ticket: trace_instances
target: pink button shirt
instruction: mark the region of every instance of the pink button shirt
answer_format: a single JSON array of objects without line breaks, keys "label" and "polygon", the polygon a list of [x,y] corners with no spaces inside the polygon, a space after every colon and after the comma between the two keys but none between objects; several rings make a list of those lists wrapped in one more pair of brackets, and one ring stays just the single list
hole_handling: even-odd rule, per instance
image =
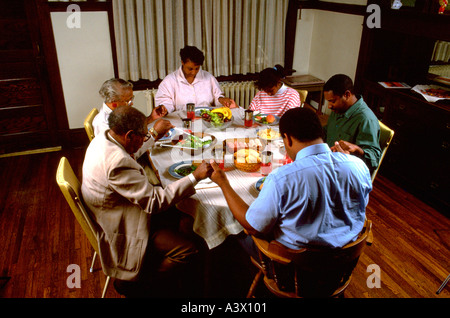
[{"label": "pink button shirt", "polygon": [[157,92],[155,96],[155,106],[164,105],[169,113],[179,110],[185,109],[187,103],[195,103],[196,107],[213,105],[217,106],[220,105],[219,98],[224,96],[222,91],[216,78],[206,71],[200,70],[196,76],[192,84],[188,83],[180,67],[178,70],[166,76],[164,80],[160,84]]}]

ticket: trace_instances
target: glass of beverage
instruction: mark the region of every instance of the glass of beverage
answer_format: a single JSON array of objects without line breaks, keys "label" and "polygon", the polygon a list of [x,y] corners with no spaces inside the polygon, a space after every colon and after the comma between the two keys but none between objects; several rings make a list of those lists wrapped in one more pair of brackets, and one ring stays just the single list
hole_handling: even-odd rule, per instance
[{"label": "glass of beverage", "polygon": [[193,103],[190,103],[186,104],[187,119],[188,118],[192,120],[194,120],[195,116],[195,104]]},{"label": "glass of beverage", "polygon": [[263,176],[267,176],[272,170],[272,163],[273,153],[270,151],[263,151],[261,154],[261,165],[260,169],[261,173]]},{"label": "glass of beverage", "polygon": [[253,125],[253,111],[248,109],[246,110],[245,111],[245,119],[244,123],[245,127],[252,127]]},{"label": "glass of beverage", "polygon": [[191,130],[192,124],[192,120],[189,118],[184,118],[182,119],[183,123],[183,128],[187,130]]},{"label": "glass of beverage", "polygon": [[225,165],[224,156],[224,151],[223,146],[217,146],[219,147],[215,147],[213,153],[214,161],[218,164],[219,168],[223,170]]}]

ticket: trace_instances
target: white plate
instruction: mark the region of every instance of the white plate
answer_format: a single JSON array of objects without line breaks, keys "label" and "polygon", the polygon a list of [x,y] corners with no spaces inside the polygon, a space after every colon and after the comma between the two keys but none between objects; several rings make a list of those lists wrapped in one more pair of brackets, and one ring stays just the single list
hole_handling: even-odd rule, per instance
[{"label": "white plate", "polygon": [[164,141],[171,140],[173,135],[175,134],[175,132],[173,128],[169,130],[164,136],[157,140],[160,141]]},{"label": "white plate", "polygon": [[266,117],[270,114],[262,114],[260,113],[253,116],[253,118],[254,122],[263,125],[278,125],[279,123],[280,117],[275,115],[273,115],[275,119],[275,121],[271,123],[264,123],[256,119],[255,117],[259,116],[263,118],[264,117]]},{"label": "white plate", "polygon": [[255,183],[255,189],[259,192],[260,192],[260,188],[261,184],[263,184],[265,180],[266,177],[264,177],[260,179]]},{"label": "white plate", "polygon": [[[276,140],[281,138],[281,134],[280,134],[278,129],[270,128],[259,128],[261,129],[257,129],[257,136],[262,139],[270,141],[272,140]],[[267,137],[267,133],[264,133],[264,132],[269,129],[276,132],[277,133],[273,138]],[[275,135],[275,133],[271,133],[273,134]]]},{"label": "white plate", "polygon": [[168,170],[169,174],[178,180],[186,176],[180,174],[175,171],[176,170],[184,168],[187,168],[192,166],[193,161],[181,161],[170,166]]}]

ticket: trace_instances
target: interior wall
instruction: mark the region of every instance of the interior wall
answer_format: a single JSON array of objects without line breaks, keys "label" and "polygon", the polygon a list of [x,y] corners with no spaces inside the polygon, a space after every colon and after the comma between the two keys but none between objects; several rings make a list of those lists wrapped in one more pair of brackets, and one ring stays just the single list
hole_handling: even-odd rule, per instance
[{"label": "interior wall", "polygon": [[114,70],[107,12],[85,12],[83,11],[80,16],[80,27],[69,28],[66,22],[71,13],[63,12],[51,12],[51,18],[61,77],[66,108],[70,129],[83,128],[83,123],[86,116],[93,107],[99,108],[102,104],[102,100],[98,93],[99,89],[104,81],[110,78],[114,77]]},{"label": "interior wall", "polygon": [[[355,15],[312,9],[303,9],[301,12],[301,19],[297,21],[296,40],[293,68],[297,71],[294,75],[305,74],[310,74],[326,81],[333,75],[339,73],[345,73],[354,80],[355,76],[363,27],[364,17]],[[324,112],[329,114],[326,103],[325,102]]]},{"label": "interior wall", "polygon": [[[101,107],[102,101],[98,93],[101,84],[107,79],[114,77],[112,56],[107,12],[81,12],[81,28],[70,28],[65,24],[70,13],[64,12],[52,12],[51,16],[64,94],[70,129],[82,128],[85,117],[93,107]],[[354,79],[357,63],[362,30],[363,17],[359,16],[312,9],[302,9],[301,14],[301,19],[297,21],[297,25],[293,66],[297,74],[311,74],[325,80],[337,73],[345,73]],[[142,91],[135,91],[134,106],[148,116],[146,99]]]}]

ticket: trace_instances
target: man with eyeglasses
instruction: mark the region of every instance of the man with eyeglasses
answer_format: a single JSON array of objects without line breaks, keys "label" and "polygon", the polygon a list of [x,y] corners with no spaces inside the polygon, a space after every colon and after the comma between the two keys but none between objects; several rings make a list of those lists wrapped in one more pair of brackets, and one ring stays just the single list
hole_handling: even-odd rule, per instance
[{"label": "man with eyeglasses", "polygon": [[[125,106],[132,107],[134,98],[133,88],[133,84],[120,78],[113,78],[104,82],[100,88],[99,93],[104,100],[103,105],[99,112],[94,119],[92,124],[94,129],[94,133],[96,136],[109,129],[108,119],[113,110],[121,106]],[[139,161],[144,168],[150,182],[155,185],[160,184],[160,181],[151,168],[148,158],[142,155],[154,145],[155,141],[165,135],[167,131],[174,127],[167,119],[159,119],[167,114],[167,111],[164,106],[159,106],[153,110],[150,116],[148,116],[146,120],[147,124],[156,121],[153,126],[149,131],[149,138],[146,138],[141,148],[136,150],[134,157],[139,160]]]},{"label": "man with eyeglasses", "polygon": [[[97,136],[102,131],[109,129],[108,122],[108,117],[114,109],[120,106],[132,106],[134,101],[133,84],[120,78],[113,78],[104,82],[99,92],[104,101],[102,107],[97,115],[94,119],[92,124],[94,129],[94,134]],[[167,114],[167,111],[164,106],[159,106],[154,108],[151,114],[147,118],[147,124],[151,123]],[[163,135],[172,127],[166,120],[156,122],[153,128],[154,128],[153,135]],[[144,151],[140,155],[149,147],[144,146]]]},{"label": "man with eyeglasses", "polygon": [[150,280],[154,285],[150,285],[159,297],[179,296],[183,288],[179,288],[180,280],[183,287],[183,278],[194,278],[193,272],[189,271],[189,266],[199,268],[192,263],[198,256],[198,249],[192,237],[178,232],[179,211],[173,208],[175,204],[195,193],[195,186],[199,181],[208,177],[212,171],[210,165],[204,162],[191,174],[163,188],[149,183],[141,166],[131,156],[141,147],[148,135],[145,115],[135,108],[122,105],[116,108],[108,117],[109,129],[94,138],[87,149],[83,165],[82,194],[85,202],[92,213],[99,230],[99,243],[101,263],[105,274],[117,279],[116,289],[122,294],[124,283],[137,296],[146,296],[136,292],[144,290]]}]

